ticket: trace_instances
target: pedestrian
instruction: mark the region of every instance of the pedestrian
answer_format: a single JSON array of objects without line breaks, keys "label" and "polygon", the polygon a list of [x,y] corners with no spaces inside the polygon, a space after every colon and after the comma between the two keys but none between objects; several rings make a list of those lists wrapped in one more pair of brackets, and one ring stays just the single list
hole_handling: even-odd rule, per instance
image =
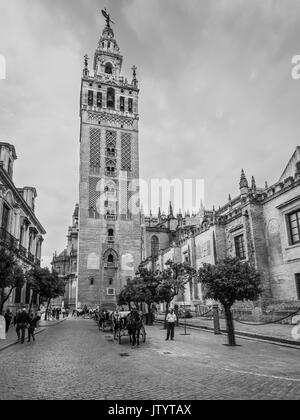
[{"label": "pedestrian", "polygon": [[[21,331],[21,344],[23,344],[25,339],[25,332],[27,327],[29,323],[29,316],[26,310],[26,308],[23,308],[22,312],[19,315],[17,320],[17,324],[19,327],[19,334]],[[18,333],[18,337],[19,339],[19,335]]]},{"label": "pedestrian", "polygon": [[31,314],[29,319],[28,330],[28,342],[30,342],[31,338],[35,341],[35,338],[34,333],[37,326],[38,321],[37,316],[32,313]]},{"label": "pedestrian", "polygon": [[11,322],[13,316],[10,310],[11,309],[7,309],[7,310],[4,316],[6,324],[6,333],[8,332]]},{"label": "pedestrian", "polygon": [[167,323],[167,334],[166,341],[168,341],[171,336],[171,340],[174,340],[174,338],[175,324],[177,320],[177,317],[173,309],[170,309],[166,319]]},{"label": "pedestrian", "polygon": [[16,331],[18,339],[19,342],[20,339],[20,327],[18,323],[18,319],[20,314],[21,314],[21,310],[19,309],[16,313],[13,320],[14,326],[16,326]]}]

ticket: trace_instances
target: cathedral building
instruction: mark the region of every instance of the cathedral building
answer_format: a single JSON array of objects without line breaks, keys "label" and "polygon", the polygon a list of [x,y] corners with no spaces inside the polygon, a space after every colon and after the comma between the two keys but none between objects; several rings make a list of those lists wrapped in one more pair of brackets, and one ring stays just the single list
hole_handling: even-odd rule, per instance
[{"label": "cathedral building", "polygon": [[128,279],[134,276],[141,259],[141,240],[138,179],[139,179],[139,124],[138,105],[139,91],[135,65],[131,81],[124,77],[122,73],[123,59],[111,25],[110,17],[105,13],[106,25],[99,40],[94,56],[92,72],[86,55],[81,84],[80,113],[81,124],[80,131],[80,180],[79,203],[78,272],[78,305],[99,306],[113,309],[116,305],[117,294]]},{"label": "cathedral building", "polygon": [[65,281],[65,291],[64,296],[58,298],[53,301],[53,306],[63,306],[66,308],[76,309],[76,303],[78,282],[77,271],[78,249],[78,236],[79,228],[78,224],[79,214],[79,205],[76,203],[72,219],[72,225],[68,227],[67,242],[67,247],[60,253],[55,252],[51,263],[53,270],[57,272],[59,277]]},{"label": "cathedral building", "polygon": [[[197,270],[205,263],[213,264],[227,256],[236,257],[244,261],[248,261],[257,269],[261,276],[263,291],[261,299],[257,302],[245,302],[235,305],[242,312],[259,317],[269,306],[281,305],[282,311],[300,307],[300,147],[298,146],[277,182],[271,186],[257,187],[253,176],[250,183],[242,169],[239,186],[240,194],[234,198],[229,197],[228,202],[219,208],[208,211],[202,207],[197,215],[178,215],[174,217],[171,204],[167,217],[159,211],[157,217],[142,217],[143,266],[149,269],[163,270],[168,260],[176,262],[188,262]],[[184,295],[177,298],[178,306],[185,306],[193,310],[205,302],[200,284],[192,280],[186,286]]]}]

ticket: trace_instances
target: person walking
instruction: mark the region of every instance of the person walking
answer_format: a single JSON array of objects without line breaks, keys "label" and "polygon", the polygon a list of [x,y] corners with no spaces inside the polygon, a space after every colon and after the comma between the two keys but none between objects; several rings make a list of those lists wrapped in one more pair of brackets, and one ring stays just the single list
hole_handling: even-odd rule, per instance
[{"label": "person walking", "polygon": [[167,334],[166,341],[168,341],[171,336],[171,340],[174,340],[174,338],[175,324],[177,320],[177,317],[173,309],[170,309],[166,319],[167,323]]},{"label": "person walking", "polygon": [[31,340],[31,337],[35,342],[35,337],[34,333],[36,328],[37,328],[38,319],[37,316],[32,313],[30,316],[29,320],[28,333],[28,342],[32,341]]},{"label": "person walking", "polygon": [[16,326],[16,330],[18,341],[20,340],[20,327],[18,323],[18,319],[20,314],[21,314],[21,310],[19,309],[16,313],[13,320],[14,326]]},{"label": "person walking", "polygon": [[7,309],[7,311],[6,311],[4,316],[6,324],[6,333],[8,332],[11,322],[13,316],[10,310],[11,309]]},{"label": "person walking", "polygon": [[17,327],[19,327],[19,332],[21,332],[21,344],[23,344],[25,339],[25,332],[27,327],[29,323],[29,316],[26,310],[26,308],[23,308],[22,312],[19,315],[17,321]]}]

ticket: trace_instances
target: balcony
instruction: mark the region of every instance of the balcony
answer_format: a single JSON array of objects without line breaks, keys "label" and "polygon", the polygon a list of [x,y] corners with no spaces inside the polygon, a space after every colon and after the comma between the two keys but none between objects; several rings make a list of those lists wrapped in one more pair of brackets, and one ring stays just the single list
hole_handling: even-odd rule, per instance
[{"label": "balcony", "polygon": [[27,252],[26,248],[21,245],[19,245],[19,250],[20,256],[26,258],[27,256]]},{"label": "balcony", "polygon": [[28,257],[27,257],[30,262],[34,263],[35,262],[35,258],[33,254],[30,252],[28,252]]},{"label": "balcony", "polygon": [[117,215],[107,214],[103,216],[105,217],[104,218],[107,220],[112,221],[116,221],[117,219]]},{"label": "balcony", "polygon": [[106,156],[110,158],[116,158],[117,155],[116,152],[108,151],[106,151]]},{"label": "balcony", "polygon": [[104,264],[104,268],[108,269],[110,268],[117,269],[118,267],[117,263],[111,262],[107,262],[105,263]]},{"label": "balcony", "polygon": [[4,245],[6,247],[14,250],[18,248],[18,243],[19,241],[13,236],[3,228],[0,228],[0,243]]},{"label": "balcony", "polygon": [[41,260],[37,258],[35,260],[36,265],[40,267],[41,263]]},{"label": "balcony", "polygon": [[114,171],[107,171],[106,169],[105,174],[105,176],[112,178],[115,178],[117,175],[118,174]]}]

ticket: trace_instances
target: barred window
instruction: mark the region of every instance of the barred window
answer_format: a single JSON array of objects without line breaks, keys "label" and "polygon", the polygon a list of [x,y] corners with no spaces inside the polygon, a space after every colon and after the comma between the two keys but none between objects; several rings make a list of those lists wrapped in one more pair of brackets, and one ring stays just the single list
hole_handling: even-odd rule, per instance
[{"label": "barred window", "polygon": [[93,98],[94,94],[93,96],[93,91],[89,90],[88,93],[88,104],[89,106],[93,106]]},{"label": "barred window", "polygon": [[99,92],[97,94],[97,107],[101,108],[102,106],[102,94],[103,93]]},{"label": "barred window", "polygon": [[295,274],[296,287],[297,295],[297,299],[300,300],[300,273],[296,273],[298,274]]},{"label": "barred window", "polygon": [[237,236],[234,239],[235,245],[236,257],[242,260],[246,259],[245,245],[244,242],[244,234]]},{"label": "barred window", "polygon": [[128,112],[132,113],[133,111],[133,102],[132,98],[129,98],[128,101]]},{"label": "barred window", "polygon": [[120,111],[125,111],[125,99],[122,95],[120,98]]},{"label": "barred window", "polygon": [[288,220],[290,237],[290,241],[292,245],[299,243],[300,243],[300,210],[297,211],[292,213],[288,215]]}]

